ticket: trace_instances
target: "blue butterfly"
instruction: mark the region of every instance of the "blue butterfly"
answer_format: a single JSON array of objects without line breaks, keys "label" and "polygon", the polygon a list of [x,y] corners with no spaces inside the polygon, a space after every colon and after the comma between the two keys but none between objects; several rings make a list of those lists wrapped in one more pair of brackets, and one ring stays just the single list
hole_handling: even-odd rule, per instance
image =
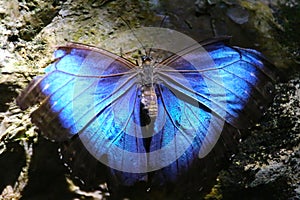
[{"label": "blue butterfly", "polygon": [[[195,162],[204,158],[212,151],[219,139],[225,124],[238,128],[245,128],[252,124],[262,113],[262,108],[274,97],[274,88],[273,84],[276,77],[273,65],[263,57],[261,53],[254,50],[228,46],[224,40],[215,39],[201,43],[206,53],[195,53],[195,47],[191,47],[158,62],[149,55],[142,57],[142,65],[139,66],[124,58],[102,49],[91,46],[76,43],[72,43],[58,47],[54,54],[55,59],[46,69],[46,75],[35,77],[17,99],[17,103],[23,110],[36,104],[40,105],[31,115],[32,120],[40,129],[45,137],[55,141],[67,141],[76,136],[92,156],[109,167],[111,176],[116,178],[121,185],[129,186],[142,181],[148,182],[155,181],[161,184],[178,180],[180,176],[189,170]],[[228,140],[234,140],[233,136],[227,135]]]}]

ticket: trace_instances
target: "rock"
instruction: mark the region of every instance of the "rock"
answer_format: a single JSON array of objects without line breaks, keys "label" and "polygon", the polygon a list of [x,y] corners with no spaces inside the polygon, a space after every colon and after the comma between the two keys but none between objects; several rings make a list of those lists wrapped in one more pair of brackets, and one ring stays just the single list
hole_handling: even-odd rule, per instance
[{"label": "rock", "polygon": [[[266,0],[260,1],[241,0],[197,1],[190,0],[186,1],[152,1],[148,2],[133,0],[128,3],[124,1],[88,1],[84,0],[72,1],[39,1],[35,0],[17,1],[0,0],[0,115],[0,161],[9,171],[0,166],[0,198],[7,199],[13,198],[18,199],[23,195],[25,199],[44,199],[50,196],[56,199],[60,198],[67,199],[91,196],[98,198],[109,196],[106,186],[102,185],[93,193],[84,190],[65,178],[65,170],[57,152],[57,145],[38,137],[36,129],[30,122],[27,112],[23,113],[16,106],[14,100],[19,92],[29,81],[33,77],[43,72],[43,66],[49,62],[55,46],[70,41],[79,42],[99,46],[118,54],[123,43],[131,40],[134,36],[114,42],[121,32],[134,27],[149,25],[160,26],[162,20],[165,16],[165,20],[162,26],[178,30],[189,35],[195,39],[200,40],[224,34],[233,36],[232,43],[239,46],[255,48],[263,52],[281,68],[287,69],[283,73],[288,74],[288,69],[294,69],[299,70],[299,30],[297,25],[299,21],[299,5],[292,1],[281,1],[281,4]],[[207,198],[216,198],[221,196],[225,199],[232,199],[246,194],[250,198],[258,199],[265,198],[296,198],[300,196],[299,175],[299,92],[299,78],[288,76],[289,81],[278,85],[279,96],[259,124],[251,130],[251,134],[243,140],[229,168],[220,172],[217,183]],[[155,199],[163,199],[162,190]],[[121,16],[129,23],[127,25],[117,16]],[[127,47],[130,51],[134,51],[136,47]],[[56,194],[51,192],[56,190],[59,184],[59,189]],[[49,187],[44,187],[42,182]]]}]

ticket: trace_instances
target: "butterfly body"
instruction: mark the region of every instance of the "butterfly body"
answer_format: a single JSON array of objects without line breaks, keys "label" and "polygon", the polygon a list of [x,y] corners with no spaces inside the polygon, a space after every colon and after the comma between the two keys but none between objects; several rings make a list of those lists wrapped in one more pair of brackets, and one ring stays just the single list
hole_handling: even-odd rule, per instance
[{"label": "butterfly body", "polygon": [[152,59],[148,56],[142,56],[142,63],[140,73],[140,79],[141,87],[140,85],[141,95],[141,103],[143,107],[147,112],[149,117],[153,119],[157,116],[157,96],[155,91],[154,86],[156,83],[154,71],[155,71],[155,64]]},{"label": "butterfly body", "polygon": [[141,90],[142,91],[141,102],[143,104],[143,108],[147,110],[150,118],[155,118],[157,115],[157,108],[158,110],[157,103],[157,96],[156,94],[153,86],[143,86]]}]

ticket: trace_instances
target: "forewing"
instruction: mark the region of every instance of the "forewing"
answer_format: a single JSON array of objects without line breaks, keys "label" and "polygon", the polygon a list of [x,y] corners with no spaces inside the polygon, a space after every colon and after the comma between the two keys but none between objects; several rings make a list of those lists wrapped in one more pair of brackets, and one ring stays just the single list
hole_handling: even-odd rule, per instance
[{"label": "forewing", "polygon": [[[274,66],[269,62],[258,52],[254,50],[228,46],[221,42],[205,45],[204,50],[208,53],[196,54],[192,51],[183,56],[190,60],[183,60],[181,56],[174,56],[175,59],[167,59],[162,68],[158,70],[160,80],[167,84],[179,92],[184,93],[197,101],[213,112],[221,117],[230,124],[238,128],[245,128],[262,113],[261,108],[268,103],[274,95],[274,87],[273,83],[276,78]],[[200,62],[196,60],[209,60],[207,56],[213,61],[205,65],[205,62]],[[202,66],[195,66],[190,63],[200,63]],[[185,85],[186,79],[189,85]]]}]

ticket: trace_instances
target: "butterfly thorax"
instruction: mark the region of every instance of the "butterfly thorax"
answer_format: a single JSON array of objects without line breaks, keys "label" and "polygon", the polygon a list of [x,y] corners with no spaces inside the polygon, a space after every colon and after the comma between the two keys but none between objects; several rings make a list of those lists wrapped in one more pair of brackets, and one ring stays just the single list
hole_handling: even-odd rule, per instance
[{"label": "butterfly thorax", "polygon": [[142,93],[141,98],[141,102],[143,105],[143,109],[147,110],[148,112],[149,117],[154,118],[157,116],[157,96],[154,87],[154,73],[153,75],[154,66],[151,58],[147,56],[142,58],[143,62],[141,67],[141,71],[140,75],[141,79],[141,91]]}]

